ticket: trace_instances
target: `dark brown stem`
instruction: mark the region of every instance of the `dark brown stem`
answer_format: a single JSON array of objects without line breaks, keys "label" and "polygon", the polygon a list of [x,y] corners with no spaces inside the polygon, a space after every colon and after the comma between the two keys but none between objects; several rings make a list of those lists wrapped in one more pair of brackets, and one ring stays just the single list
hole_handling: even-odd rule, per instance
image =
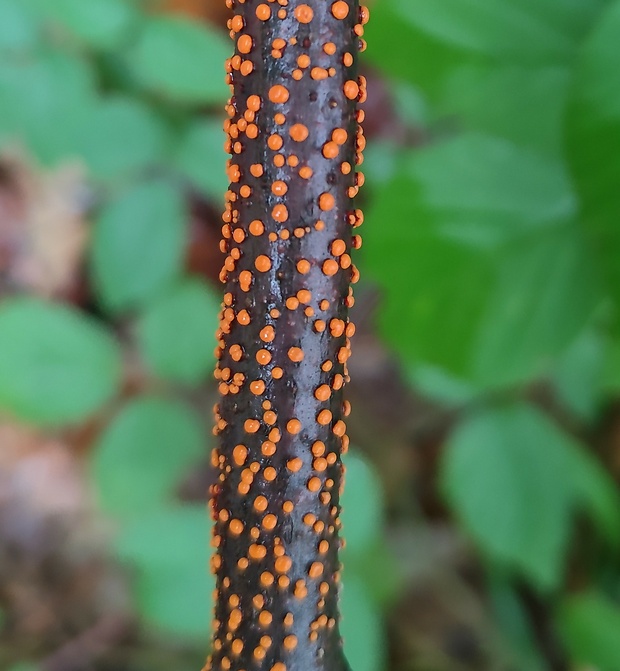
[{"label": "dark brown stem", "polygon": [[227,68],[232,92],[226,125],[232,157],[228,169],[230,179],[222,246],[227,256],[221,278],[225,286],[216,371],[222,397],[216,412],[219,446],[212,457],[221,474],[212,492],[215,523],[213,567],[217,580],[213,649],[208,668],[218,671],[347,671],[338,624],[340,493],[342,481],[341,453],[348,447],[344,419],[350,410],[343,397],[353,327],[347,313],[353,302],[350,284],[358,278],[349,254],[361,241],[352,231],[363,220],[353,201],[363,178],[354,168],[362,161],[363,140],[357,103],[365,98],[365,81],[357,76],[356,63],[367,13],[355,0],[260,1],[228,2],[234,13],[229,25],[237,49]]}]

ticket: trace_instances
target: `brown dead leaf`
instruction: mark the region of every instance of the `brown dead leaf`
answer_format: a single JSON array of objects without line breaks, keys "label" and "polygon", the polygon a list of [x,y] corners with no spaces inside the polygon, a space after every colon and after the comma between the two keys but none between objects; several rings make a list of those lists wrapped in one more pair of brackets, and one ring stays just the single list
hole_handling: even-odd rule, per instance
[{"label": "brown dead leaf", "polygon": [[44,297],[56,297],[70,292],[78,279],[87,240],[87,229],[83,218],[86,187],[81,169],[74,165],[65,165],[49,172],[37,170],[22,157],[14,155],[3,159],[0,176],[0,292],[7,293],[26,291]]}]

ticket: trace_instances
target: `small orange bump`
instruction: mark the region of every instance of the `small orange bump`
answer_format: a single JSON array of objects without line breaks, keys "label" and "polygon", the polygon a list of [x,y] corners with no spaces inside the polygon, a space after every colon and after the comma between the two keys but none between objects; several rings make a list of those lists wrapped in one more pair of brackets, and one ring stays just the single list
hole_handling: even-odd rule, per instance
[{"label": "small orange bump", "polygon": [[244,54],[248,54],[252,50],[253,42],[251,36],[247,35],[243,35],[239,37],[237,43],[237,47],[240,53]]},{"label": "small orange bump", "polygon": [[255,433],[259,430],[260,426],[260,421],[253,419],[249,419],[244,422],[244,428],[247,433]]},{"label": "small orange bump", "polygon": [[315,67],[311,69],[310,74],[311,78],[318,81],[326,79],[329,75],[327,70],[323,68],[319,67]]},{"label": "small orange bump", "polygon": [[318,387],[315,391],[314,395],[316,399],[323,402],[328,400],[331,396],[331,388],[325,384]]},{"label": "small orange bump", "polygon": [[297,142],[302,142],[306,140],[309,134],[308,128],[303,124],[294,124],[290,129],[289,133],[292,139]]},{"label": "small orange bump", "polygon": [[339,265],[336,261],[332,259],[327,259],[323,264],[322,269],[323,273],[327,276],[331,276],[335,275],[338,271]]},{"label": "small orange bump", "polygon": [[297,63],[300,68],[306,68],[310,65],[311,61],[310,57],[306,54],[301,54],[297,59]]},{"label": "small orange bump", "polygon": [[259,236],[263,234],[265,229],[264,228],[264,224],[259,220],[255,220],[250,223],[249,230],[251,234],[255,236]]},{"label": "small orange bump", "polygon": [[264,381],[260,380],[254,380],[250,385],[250,390],[253,394],[257,395],[261,395],[264,393],[266,386]]},{"label": "small orange bump", "polygon": [[261,495],[254,500],[254,508],[259,512],[263,512],[267,509],[268,503],[267,498]]},{"label": "small orange bump", "polygon": [[297,419],[293,419],[289,420],[286,426],[288,433],[295,435],[299,434],[302,428],[301,422]]},{"label": "small orange bump", "polygon": [[350,67],[353,63],[354,59],[353,60],[353,55],[348,52],[344,54],[343,59],[343,63],[346,67]]},{"label": "small orange bump", "polygon": [[259,255],[255,261],[255,265],[256,269],[260,272],[266,272],[270,270],[272,266],[271,260],[268,256],[264,255]]},{"label": "small orange bump", "polygon": [[269,530],[273,530],[276,526],[277,522],[277,517],[273,514],[269,514],[264,517],[262,521],[262,525],[265,529]]},{"label": "small orange bump", "polygon": [[335,199],[333,195],[329,193],[323,193],[319,198],[319,206],[322,211],[328,211],[332,210],[335,206]]},{"label": "small orange bump", "polygon": [[[286,103],[288,100],[290,95],[288,89],[284,86],[279,84],[271,87],[269,91],[269,98],[271,102],[276,103]],[[275,47],[275,41],[274,44]]]},{"label": "small orange bump", "polygon": [[277,473],[274,467],[267,467],[264,472],[264,476],[267,481],[271,482],[275,480],[277,476]]},{"label": "small orange bump", "polygon": [[294,505],[292,501],[288,500],[283,503],[282,507],[283,511],[290,514],[294,509]]},{"label": "small orange bump", "polygon": [[309,261],[305,259],[301,259],[296,265],[298,272],[302,274],[306,274],[310,271],[311,265]]},{"label": "small orange bump", "polygon": [[285,555],[278,558],[275,562],[274,566],[277,572],[281,573],[285,573],[289,571],[292,566],[292,560],[287,556]]},{"label": "small orange bump", "polygon": [[266,3],[262,3],[256,7],[256,15],[259,20],[265,21],[269,19],[271,15],[271,8]]},{"label": "small orange bump", "polygon": [[298,457],[292,459],[287,462],[287,468],[292,472],[297,472],[301,469],[303,465],[303,461]]},{"label": "small orange bump", "polygon": [[260,626],[267,627],[272,623],[273,618],[272,614],[269,611],[263,610],[259,614],[258,618]]},{"label": "small orange bump", "polygon": [[340,256],[345,253],[346,249],[346,244],[343,239],[338,239],[332,242],[331,249],[331,253],[335,256]]},{"label": "small orange bump", "polygon": [[308,166],[303,166],[299,171],[299,175],[304,179],[309,179],[311,178],[313,174],[313,170]]},{"label": "small orange bump", "polygon": [[297,646],[297,637],[294,635],[289,635],[284,638],[283,643],[285,649],[289,651],[290,651],[294,650]]},{"label": "small orange bump", "polygon": [[346,424],[343,420],[338,420],[335,424],[332,429],[333,433],[339,437],[343,437],[345,435],[346,429]]},{"label": "small orange bump", "polygon": [[256,354],[256,361],[261,365],[265,365],[269,364],[272,358],[272,354],[268,350],[264,349],[259,349]]},{"label": "small orange bump", "polygon": [[252,544],[249,549],[248,553],[251,559],[257,560],[264,559],[267,553],[267,550],[265,546],[257,544]]},{"label": "small orange bump", "polygon": [[323,574],[324,570],[324,565],[320,562],[313,562],[309,569],[308,574],[311,578],[315,579],[319,577]]},{"label": "small orange bump", "polygon": [[272,377],[275,379],[280,379],[284,376],[284,372],[282,368],[280,367],[274,367],[271,372]]},{"label": "small orange bump", "polygon": [[261,446],[262,453],[266,456],[273,456],[276,451],[276,444],[271,441],[264,441]]},{"label": "small orange bump", "polygon": [[269,138],[267,143],[269,148],[277,152],[281,148],[283,144],[283,140],[281,136],[277,134],[272,134]]},{"label": "small orange bump", "polygon": [[244,326],[249,324],[251,320],[248,312],[244,309],[239,312],[236,317],[239,324],[244,325]]},{"label": "small orange bump", "polygon": [[333,131],[332,135],[332,139],[336,144],[341,145],[345,144],[348,138],[348,134],[346,130],[342,128],[338,128]]},{"label": "small orange bump", "polygon": [[318,424],[324,426],[330,423],[332,419],[332,415],[331,411],[327,409],[322,409],[317,416],[317,420]]},{"label": "small orange bump", "polygon": [[331,141],[324,144],[322,151],[323,156],[328,159],[335,159],[339,154],[339,148],[336,142]]},{"label": "small orange bump", "polygon": [[294,310],[298,308],[299,306],[299,300],[295,297],[291,297],[287,298],[285,304],[288,310]]},{"label": "small orange bump", "polygon": [[301,305],[302,304],[307,304],[311,301],[312,295],[310,291],[306,289],[301,290],[297,292],[297,297]]},{"label": "small orange bump", "polygon": [[278,204],[273,208],[272,212],[272,216],[274,220],[280,223],[283,223],[287,221],[289,216],[287,207],[283,204]]},{"label": "small orange bump", "polygon": [[311,451],[312,449],[313,456],[317,457],[321,457],[325,452],[326,448],[325,444],[321,441],[315,441],[312,446]]},{"label": "small orange bump", "polygon": [[306,24],[311,22],[313,18],[314,14],[313,10],[310,6],[306,4],[302,4],[297,7],[295,11],[295,18],[301,23]]},{"label": "small orange bump", "polygon": [[271,667],[270,671],[287,671],[287,668],[285,664],[281,662],[277,662]]},{"label": "small orange bump", "polygon": [[259,336],[262,341],[267,342],[272,342],[275,337],[275,330],[273,326],[269,325],[261,329]]},{"label": "small orange bump", "polygon": [[298,347],[291,347],[288,351],[288,356],[290,360],[296,363],[301,362],[304,358],[304,353],[302,349]]},{"label": "small orange bump", "polygon": [[247,137],[251,139],[256,139],[258,136],[258,126],[252,123],[247,126],[246,133]]},{"label": "small orange bump", "polygon": [[272,184],[271,190],[273,194],[277,196],[283,196],[287,193],[288,189],[287,185],[284,181],[278,180]]},{"label": "small orange bump", "polygon": [[272,573],[266,571],[261,574],[260,578],[261,584],[267,587],[271,586],[274,582],[275,579]]},{"label": "small orange bump", "polygon": [[243,465],[246,461],[248,453],[247,448],[243,445],[240,444],[235,447],[233,451],[233,459],[235,463],[239,466]]},{"label": "small orange bump", "polygon": [[348,80],[345,84],[343,89],[345,95],[348,99],[353,100],[357,99],[359,92],[359,87],[358,83],[352,80]]},{"label": "small orange bump", "polygon": [[323,46],[323,50],[326,54],[330,55],[334,55],[336,52],[337,48],[334,42],[328,42]]},{"label": "small orange bump", "polygon": [[349,7],[347,3],[343,0],[339,0],[333,3],[331,9],[332,14],[336,19],[343,20],[348,16],[349,12]]},{"label": "small orange bump", "polygon": [[307,484],[308,489],[312,492],[317,492],[320,490],[321,486],[321,482],[319,478],[315,476],[315,477],[310,478]]},{"label": "small orange bump", "polygon": [[305,598],[307,595],[307,589],[305,585],[303,580],[298,580],[295,585],[294,594],[296,598],[301,599]]}]

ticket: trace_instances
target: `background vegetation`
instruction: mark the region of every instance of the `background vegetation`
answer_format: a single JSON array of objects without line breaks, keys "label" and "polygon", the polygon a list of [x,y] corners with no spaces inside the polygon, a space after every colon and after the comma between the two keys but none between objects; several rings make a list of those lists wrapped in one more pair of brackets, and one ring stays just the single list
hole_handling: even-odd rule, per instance
[{"label": "background vegetation", "polygon": [[[362,271],[354,317],[358,325],[349,394],[353,404],[344,525],[346,538],[343,608],[347,649],[354,671],[619,671],[620,665],[620,345],[618,323],[620,292],[620,1],[611,0],[375,0],[363,68],[369,80],[364,246],[356,258]],[[208,639],[211,585],[205,495],[212,477],[209,464],[214,334],[219,297],[219,217],[225,184],[222,144],[223,60],[229,53],[223,2],[203,0],[151,4],[116,0],[0,0],[0,645],[0,667],[12,671],[143,671],[199,669]]]}]

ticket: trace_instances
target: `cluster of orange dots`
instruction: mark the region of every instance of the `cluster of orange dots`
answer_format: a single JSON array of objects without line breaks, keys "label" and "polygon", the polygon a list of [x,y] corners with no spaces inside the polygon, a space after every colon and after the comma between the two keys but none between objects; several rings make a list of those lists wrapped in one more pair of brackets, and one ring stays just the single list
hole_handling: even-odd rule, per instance
[{"label": "cluster of orange dots", "polygon": [[[336,627],[336,620],[323,611],[332,581],[339,582],[339,574],[329,575],[324,560],[339,529],[339,510],[330,493],[337,484],[329,469],[339,465],[339,454],[348,450],[345,420],[351,410],[347,400],[335,410],[332,400],[348,380],[347,363],[355,327],[349,320],[328,316],[332,303],[306,286],[284,299],[281,307],[262,312],[242,306],[238,296],[249,295],[258,278],[277,276],[279,253],[268,245],[249,263],[243,250],[248,241],[278,243],[325,230],[332,212],[342,205],[342,197],[326,184],[316,199],[315,227],[291,225],[295,217],[285,198],[297,184],[293,176],[313,185],[314,172],[293,149],[311,141],[312,129],[300,122],[286,126],[287,103],[295,97],[295,83],[306,77],[318,82],[329,80],[354,64],[353,46],[343,50],[330,40],[321,45],[322,52],[333,64],[315,63],[294,37],[274,37],[269,44],[271,58],[278,60],[292,47],[297,55],[290,81],[281,81],[262,93],[249,94],[242,105],[232,98],[227,104],[226,149],[232,156],[226,167],[230,183],[223,220],[221,250],[226,256],[220,277],[227,287],[222,306],[218,331],[216,380],[222,397],[246,393],[260,405],[261,411],[239,419],[246,438],[227,454],[215,448],[211,462],[220,472],[218,484],[211,489],[214,494],[235,475],[236,492],[246,500],[253,516],[242,519],[225,508],[218,509],[213,545],[220,548],[224,537],[249,539],[244,554],[236,559],[239,573],[259,565],[261,590],[281,589],[300,601],[317,592],[316,615],[306,633],[310,641],[317,641],[321,630]],[[275,360],[278,319],[301,310],[314,334],[324,334],[340,341],[334,357],[320,363],[327,379],[312,390],[319,407],[312,426],[304,425],[298,417],[281,417],[269,399],[270,387],[305,364],[307,352],[296,344],[285,348],[285,361]],[[267,657],[275,642],[270,627],[284,625],[283,650],[290,652],[298,647],[300,631],[293,632],[294,618],[290,612],[277,624],[260,590],[253,598],[254,612],[243,612],[240,595],[227,593],[227,617],[213,622],[218,633],[213,646],[223,671],[230,669],[247,644],[237,633],[247,617],[266,631],[250,654],[259,662]],[[303,28],[318,19],[310,2],[289,7],[289,0],[265,0],[237,13],[227,24],[236,46],[236,54],[226,62],[227,80],[232,89],[262,66],[262,57],[243,17],[251,10],[260,22],[295,21]],[[308,496],[315,496],[326,513],[324,521],[312,513],[301,513],[304,525],[316,535],[316,555],[303,567],[293,561],[279,533],[282,521],[296,511],[294,500],[286,499],[276,510],[265,495],[253,489],[255,484],[283,482],[294,476],[303,477]],[[365,141],[361,126],[365,112],[356,110],[357,130],[353,139],[349,128],[334,127],[320,150],[320,160],[330,161],[344,177],[350,175],[346,198],[353,199],[364,182],[363,174],[355,169],[363,160]],[[295,258],[295,268],[301,280],[316,271],[330,278],[346,271],[352,285],[360,278],[349,252],[362,246],[359,234],[327,240],[324,258]],[[281,176],[266,185],[271,195],[269,212],[251,221],[241,221],[240,202],[253,199],[270,169],[268,163],[257,162],[248,166],[242,155],[251,142],[262,142],[264,156],[277,168],[287,167],[291,180]],[[277,471],[272,460],[282,439],[311,435],[315,428],[334,434],[338,448],[330,449],[323,440],[311,440],[307,453],[287,459],[282,473]],[[363,103],[366,98],[366,80],[362,76],[345,80],[341,89],[342,104]],[[351,2],[337,0],[329,3],[332,21],[350,20]],[[362,7],[353,28],[360,51],[365,48],[363,25],[368,21],[368,10]],[[347,222],[354,230],[364,222],[361,210],[349,208]],[[215,405],[215,435],[224,432],[229,424]],[[246,346],[247,338],[234,338],[250,326],[258,335],[258,342]],[[220,574],[220,603],[231,583],[231,577]],[[217,552],[212,559],[212,571],[220,573],[223,558]],[[268,671],[289,671],[285,663],[278,660]],[[247,4],[245,0],[225,0],[230,9]],[[355,302],[350,287],[343,305],[351,308]],[[253,454],[257,439],[261,456]],[[241,370],[258,370],[250,376]],[[251,367],[237,366],[251,360]],[[265,125],[267,106],[271,113]],[[287,156],[282,148],[292,147]],[[276,132],[262,130],[267,126]]]}]

